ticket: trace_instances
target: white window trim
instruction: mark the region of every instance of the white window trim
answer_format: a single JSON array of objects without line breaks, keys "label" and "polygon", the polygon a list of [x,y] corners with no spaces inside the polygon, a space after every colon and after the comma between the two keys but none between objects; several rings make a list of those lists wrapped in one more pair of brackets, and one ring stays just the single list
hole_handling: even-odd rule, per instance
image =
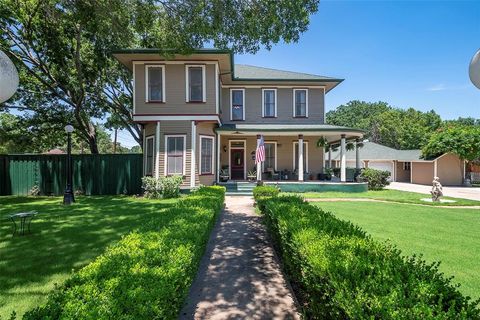
[{"label": "white window trim", "polygon": [[[264,92],[267,91],[274,91],[275,99],[274,113],[274,117],[277,117],[277,89],[275,88],[262,88],[262,107],[261,105],[262,111],[262,117],[265,117],[265,105]],[[272,116],[267,116],[270,117]]]},{"label": "white window trim", "polygon": [[[304,145],[305,143],[306,153],[305,151],[306,157],[305,161],[306,163],[306,168],[304,168],[304,173],[309,173],[309,150],[308,146],[309,142],[307,141],[303,141]],[[298,141],[294,141],[293,144],[293,152],[292,150],[293,158],[293,169],[296,170],[296,163],[295,158],[296,160],[295,153],[295,145],[298,144]]]},{"label": "white window trim", "polygon": [[[231,88],[230,91],[230,121],[244,121],[245,119],[245,89],[243,88]],[[241,120],[233,120],[233,99],[233,91],[242,91],[243,110],[243,115]]]},{"label": "white window trim", "polygon": [[203,64],[186,64],[185,67],[185,75],[186,83],[185,81],[186,97],[186,102],[190,102],[189,91],[189,68],[192,67],[198,67],[202,68],[202,102],[206,102],[206,66]]},{"label": "white window trim", "polygon": [[[309,107],[308,100],[309,90],[305,88],[301,88],[297,89],[293,89],[293,117],[296,118],[304,118],[304,117],[308,118],[309,114]],[[295,114],[296,108],[296,91],[305,91],[306,93],[306,109],[305,116],[298,116]]]},{"label": "white window trim", "polygon": [[232,145],[231,147],[232,142],[243,142],[243,147],[236,147],[233,149],[243,149],[244,151],[244,181],[246,178],[247,171],[246,152],[246,140],[240,140],[236,139],[238,140],[229,140],[228,157],[228,159],[229,175],[231,179],[231,153]]},{"label": "white window trim", "polygon": [[144,175],[146,175],[148,174],[146,170],[147,170],[148,156],[147,149],[148,141],[149,139],[153,140],[152,145],[152,150],[153,154],[152,161],[152,172],[150,173],[153,177],[155,169],[155,137],[156,136],[153,135],[145,137],[145,143],[144,148],[145,148],[144,167]]},{"label": "white window trim", "polygon": [[[277,171],[277,162],[278,156],[277,158],[278,152],[278,146],[276,141],[265,141],[264,144],[274,144],[275,146],[275,157],[274,170]],[[265,168],[264,166],[265,162],[262,162],[262,172],[265,172]]]},{"label": "white window trim", "polygon": [[[166,102],[166,98],[165,93],[166,95],[165,84],[165,66],[160,64],[147,64],[149,65],[145,65],[145,90],[146,88],[145,95],[145,102],[160,102],[164,103]],[[149,97],[149,69],[152,68],[161,68],[162,70],[162,100],[150,100]]]},{"label": "white window trim", "polygon": [[183,170],[182,175],[185,176],[186,174],[186,135],[165,135],[164,155],[164,175],[167,176],[167,172],[168,172],[167,168],[168,160],[168,138],[181,137],[182,137],[184,141],[183,160]]},{"label": "white window trim", "polygon": [[[198,171],[200,175],[213,175],[215,172],[214,164],[215,152],[215,138],[212,136],[210,136],[200,135],[200,139],[199,158],[199,167]],[[208,173],[202,173],[202,139],[210,139],[212,142],[212,156],[211,165],[212,171]]]}]

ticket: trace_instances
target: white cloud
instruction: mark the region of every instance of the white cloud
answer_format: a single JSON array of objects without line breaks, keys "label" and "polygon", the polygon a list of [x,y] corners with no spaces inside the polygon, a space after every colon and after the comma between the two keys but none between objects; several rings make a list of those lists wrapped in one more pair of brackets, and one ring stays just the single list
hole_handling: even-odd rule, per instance
[{"label": "white cloud", "polygon": [[427,88],[427,89],[425,90],[434,92],[435,91],[456,90],[460,90],[469,88],[472,85],[467,84],[461,85],[446,85],[442,83],[440,83]]},{"label": "white cloud", "polygon": [[440,91],[447,90],[447,87],[443,84],[437,84],[432,86],[428,88],[427,87],[427,91]]}]

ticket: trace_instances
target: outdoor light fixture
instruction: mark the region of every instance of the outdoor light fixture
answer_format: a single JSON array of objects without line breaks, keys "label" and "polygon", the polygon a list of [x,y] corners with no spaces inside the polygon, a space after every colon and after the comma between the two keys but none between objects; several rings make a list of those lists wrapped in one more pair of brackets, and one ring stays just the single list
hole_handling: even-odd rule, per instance
[{"label": "outdoor light fixture", "polygon": [[480,89],[480,48],[475,54],[472,59],[470,63],[469,71],[469,75],[472,83],[479,89]]},{"label": "outdoor light fixture", "polygon": [[64,194],[63,205],[69,205],[75,201],[73,190],[73,172],[72,168],[71,149],[71,134],[74,130],[74,127],[69,124],[65,126],[65,130],[67,134],[67,150],[66,173],[66,186]]},{"label": "outdoor light fixture", "polygon": [[223,151],[226,152],[227,152],[227,147],[225,144],[223,147]]},{"label": "outdoor light fixture", "polygon": [[18,73],[13,63],[4,52],[0,51],[0,103],[7,101],[9,98],[13,96],[17,89],[19,84],[19,78]]}]

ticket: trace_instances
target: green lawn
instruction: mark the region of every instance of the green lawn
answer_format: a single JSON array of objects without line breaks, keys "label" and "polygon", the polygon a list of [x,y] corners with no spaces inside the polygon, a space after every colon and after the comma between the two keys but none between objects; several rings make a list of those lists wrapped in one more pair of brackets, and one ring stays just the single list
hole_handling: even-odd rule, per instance
[{"label": "green lawn", "polygon": [[479,275],[480,265],[480,210],[476,209],[446,208],[439,208],[406,204],[363,202],[318,202],[313,204],[333,213],[338,217],[350,221],[360,226],[376,239],[383,240],[389,239],[401,249],[406,255],[423,254],[425,259],[430,262],[441,261],[440,270],[446,274],[455,276],[454,282],[461,283],[460,290],[466,294],[476,298],[480,298],[480,279]]},{"label": "green lawn", "polygon": [[[161,212],[174,204],[177,200],[163,200],[159,201],[120,196],[114,197],[79,197],[76,204],[68,207],[61,205],[62,198],[56,197],[43,198],[21,197],[0,197],[0,316],[5,319],[14,309],[20,316],[27,310],[45,302],[47,293],[53,288],[55,283],[61,284],[70,274],[73,269],[77,270],[87,264],[104,251],[107,246],[118,240],[125,234],[139,226],[152,215]],[[7,219],[9,214],[28,210],[36,210],[40,213],[32,223],[32,234],[23,236],[12,236],[12,223]]]},{"label": "green lawn", "polygon": [[442,199],[449,199],[457,201],[453,203],[431,203],[419,200],[423,198],[430,198],[430,195],[412,192],[408,192],[402,191],[385,189],[385,190],[354,193],[336,192],[322,192],[302,193],[298,194],[306,198],[364,198],[396,202],[432,205],[451,206],[465,206],[480,205],[480,201],[446,197]]}]

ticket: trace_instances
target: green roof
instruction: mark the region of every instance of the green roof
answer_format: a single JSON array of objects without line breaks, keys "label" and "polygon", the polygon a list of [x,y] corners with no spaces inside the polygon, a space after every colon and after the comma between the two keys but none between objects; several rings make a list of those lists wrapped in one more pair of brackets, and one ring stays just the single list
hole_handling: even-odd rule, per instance
[{"label": "green roof", "polygon": [[[379,144],[372,142],[363,142],[363,147],[359,149],[360,159],[363,160],[388,160],[411,161],[416,161],[421,160],[421,150],[399,150],[392,148]],[[346,152],[346,156],[347,160],[355,160],[356,154],[355,150],[350,150]],[[332,160],[340,160],[340,151],[338,147],[337,151],[332,152]]]},{"label": "green roof", "polygon": [[327,81],[340,82],[344,79],[337,79],[329,77],[304,73],[274,69],[240,64],[235,64],[234,71],[234,79],[237,80],[245,79],[252,80],[288,80],[323,81]]}]

